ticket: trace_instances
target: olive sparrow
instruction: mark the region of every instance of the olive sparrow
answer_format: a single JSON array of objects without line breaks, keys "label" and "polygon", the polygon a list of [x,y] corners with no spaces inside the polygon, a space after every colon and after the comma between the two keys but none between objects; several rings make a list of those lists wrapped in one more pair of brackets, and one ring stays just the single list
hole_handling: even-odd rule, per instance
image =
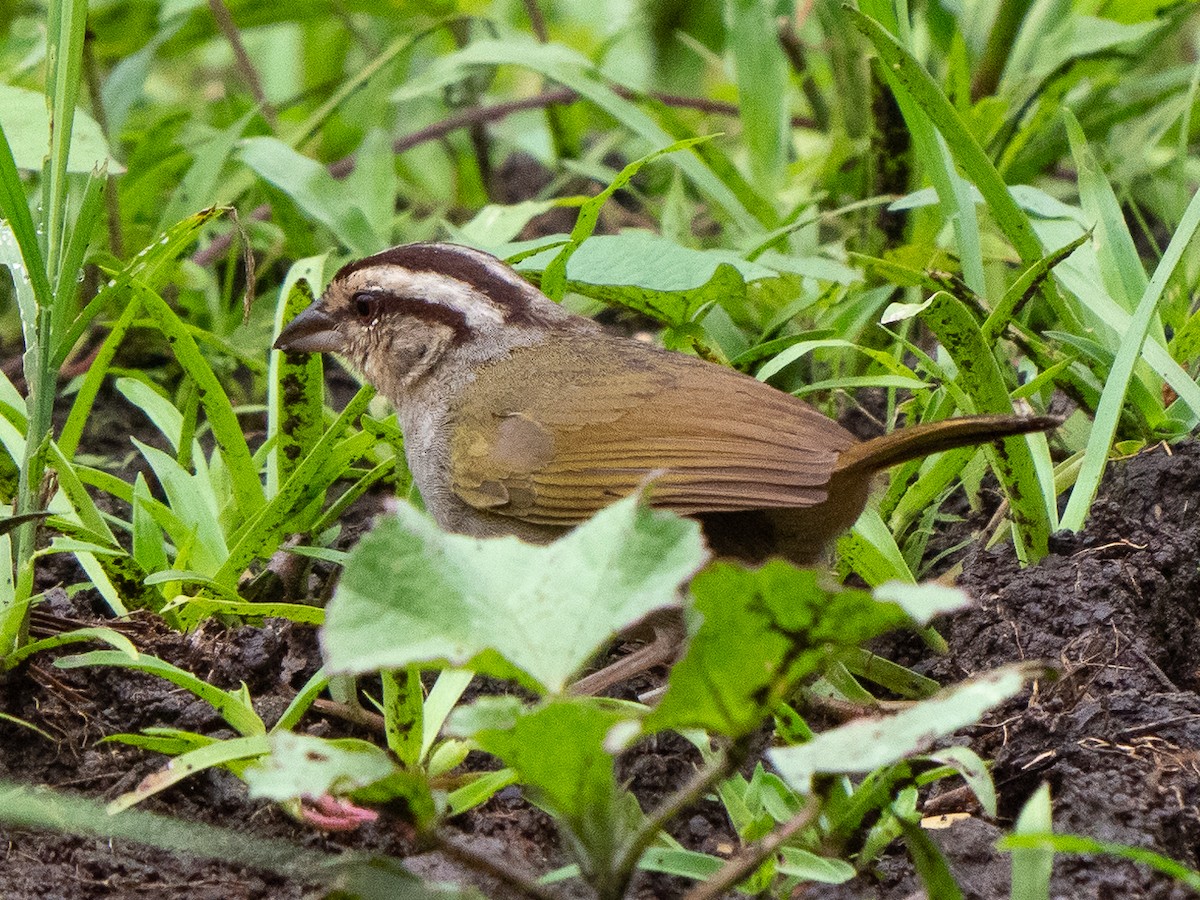
[{"label": "olive sparrow", "polygon": [[729,368],[602,331],[598,325],[555,304],[499,259],[480,251],[452,244],[420,243],[394,248],[344,266],[319,300],[285,327],[274,346],[284,351],[335,352],[350,362],[397,408],[409,466],[430,514],[446,530],[477,536],[514,535],[531,542],[547,542],[643,484],[654,473],[649,503],[700,520],[714,553],[753,561],[778,555],[800,564],[815,562],[829,542],[856,520],[868,498],[873,475],[890,466],[931,453],[1051,428],[1059,423],[1053,417],[975,416],[904,428],[864,442],[799,399]]}]

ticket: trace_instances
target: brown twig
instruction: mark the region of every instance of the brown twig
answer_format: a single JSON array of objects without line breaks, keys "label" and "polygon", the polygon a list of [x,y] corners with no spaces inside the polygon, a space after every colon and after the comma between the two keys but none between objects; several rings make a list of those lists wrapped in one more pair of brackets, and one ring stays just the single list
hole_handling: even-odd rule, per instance
[{"label": "brown twig", "polygon": [[277,130],[278,124],[276,113],[273,107],[266,98],[259,75],[243,44],[236,24],[228,8],[222,0],[209,0],[209,5],[217,26],[232,48],[236,65],[254,98],[261,108],[263,115],[273,130]]},{"label": "brown twig", "polygon": [[801,810],[786,823],[760,840],[747,846],[743,851],[730,859],[712,878],[685,894],[683,900],[713,900],[731,889],[749,875],[780,848],[789,838],[809,825],[819,813],[821,805],[817,797],[812,796]]}]

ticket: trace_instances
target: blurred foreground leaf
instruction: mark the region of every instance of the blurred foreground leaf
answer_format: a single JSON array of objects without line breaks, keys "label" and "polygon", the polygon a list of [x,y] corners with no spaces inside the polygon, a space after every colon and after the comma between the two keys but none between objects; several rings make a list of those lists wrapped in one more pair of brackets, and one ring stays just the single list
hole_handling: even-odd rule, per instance
[{"label": "blurred foreground leaf", "polygon": [[401,668],[417,663],[457,665],[517,681],[538,692],[562,692],[571,678],[613,634],[655,610],[675,603],[677,588],[706,560],[698,523],[641,507],[634,496],[613,505],[548,547],[532,546],[510,537],[484,540],[443,533],[428,517],[403,504],[394,518],[381,521],[350,554],[339,588],[328,608],[321,639],[330,671],[358,673]]}]

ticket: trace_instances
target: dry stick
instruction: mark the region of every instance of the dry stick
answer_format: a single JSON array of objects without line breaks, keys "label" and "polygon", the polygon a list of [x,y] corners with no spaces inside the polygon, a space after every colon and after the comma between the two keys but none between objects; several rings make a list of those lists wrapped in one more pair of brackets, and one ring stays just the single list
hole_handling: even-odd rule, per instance
[{"label": "dry stick", "polygon": [[469,868],[493,877],[528,896],[543,900],[560,900],[559,895],[540,884],[530,874],[521,872],[501,860],[478,853],[441,831],[432,834],[434,845],[446,855]]},{"label": "dry stick", "polygon": [[209,0],[209,5],[215,21],[219,29],[230,44],[234,54],[236,66],[241,73],[252,95],[260,107],[272,130],[278,130],[278,122],[274,108],[266,99],[261,80],[246,50],[235,22],[223,0]]},{"label": "dry stick", "polygon": [[697,886],[683,896],[683,900],[714,900],[743,880],[760,866],[762,862],[772,855],[792,836],[810,824],[820,812],[820,803],[814,795],[798,813],[778,829],[746,848],[730,860],[709,880]]}]

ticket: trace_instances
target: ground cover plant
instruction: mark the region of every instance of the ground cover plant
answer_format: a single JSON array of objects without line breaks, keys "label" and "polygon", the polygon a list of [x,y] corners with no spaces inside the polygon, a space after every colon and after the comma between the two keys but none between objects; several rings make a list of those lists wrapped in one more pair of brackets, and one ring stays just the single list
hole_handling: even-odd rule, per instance
[{"label": "ground cover plant", "polygon": [[[0,529],[0,818],[10,849],[0,869],[3,896],[168,896],[910,896],[1182,896],[1200,886],[1197,588],[1200,453],[1188,439],[1200,417],[1194,140],[1196,15],[1190,3],[765,3],[434,4],[62,3],[15,6],[0,28],[0,292],[0,487],[8,512]],[[899,466],[819,570],[712,560],[696,524],[627,498],[547,547],[444,535],[420,509],[394,413],[353,375],[315,355],[267,350],[343,262],[407,241],[460,241],[500,255],[549,296],[616,329],[753,374],[869,434],[957,414],[1032,412],[1061,416],[1057,431]],[[595,699],[570,686],[647,614],[682,606],[689,637],[677,663]]]}]

